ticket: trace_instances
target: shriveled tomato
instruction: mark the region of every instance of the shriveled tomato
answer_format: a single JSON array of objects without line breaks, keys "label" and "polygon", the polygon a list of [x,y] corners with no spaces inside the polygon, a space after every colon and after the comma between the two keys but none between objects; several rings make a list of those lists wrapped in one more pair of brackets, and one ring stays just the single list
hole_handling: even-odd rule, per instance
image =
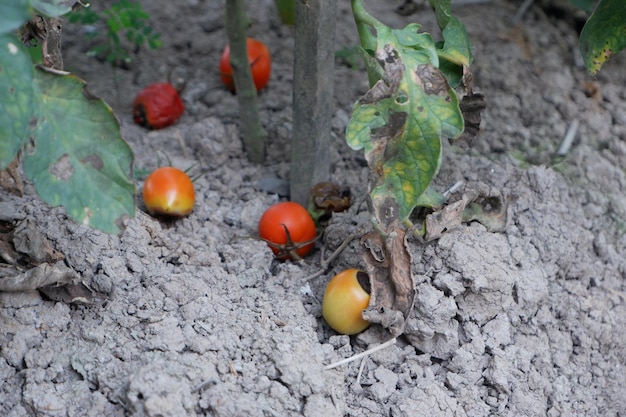
[{"label": "shriveled tomato", "polygon": [[313,241],[316,236],[316,229],[315,224],[312,218],[305,208],[294,202],[282,202],[273,205],[265,211],[259,221],[258,230],[260,238],[266,241],[270,247],[279,259],[287,259],[300,258],[304,256],[312,249],[314,245]]},{"label": "shriveled tomato", "polygon": [[192,211],[195,201],[195,194],[193,183],[187,174],[182,170],[172,167],[161,167],[152,172],[146,179],[143,190],[143,198],[147,209],[151,214],[160,215],[165,215],[178,217],[187,215]]},{"label": "shriveled tomato", "polygon": [[322,306],[322,314],[329,326],[339,333],[349,335],[360,333],[368,327],[370,323],[362,318],[362,311],[368,307],[370,299],[369,286],[369,278],[366,273],[355,269],[348,269],[334,276],[328,283],[324,294]]},{"label": "shriveled tomato", "polygon": [[[271,59],[269,50],[263,42],[252,38],[247,38],[247,48],[248,58],[255,86],[258,92],[265,87],[269,80],[271,72]],[[222,81],[231,91],[235,92],[235,85],[232,68],[230,62],[230,48],[227,44],[222,54],[219,67]]]},{"label": "shriveled tomato", "polygon": [[184,111],[184,105],[177,90],[170,83],[156,83],[148,86],[139,93],[133,102],[133,118],[136,123],[142,126],[152,129],[160,129],[171,125],[177,121]]}]

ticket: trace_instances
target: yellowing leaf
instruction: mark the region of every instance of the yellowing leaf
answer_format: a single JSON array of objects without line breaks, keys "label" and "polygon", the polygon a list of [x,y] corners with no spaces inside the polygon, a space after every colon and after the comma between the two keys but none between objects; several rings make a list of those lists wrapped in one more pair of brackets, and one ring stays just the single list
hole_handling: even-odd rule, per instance
[{"label": "yellowing leaf", "polygon": [[626,2],[623,0],[601,0],[593,14],[589,18],[580,34],[580,50],[582,54],[585,65],[590,73],[595,75],[606,62],[614,55],[626,47]]}]

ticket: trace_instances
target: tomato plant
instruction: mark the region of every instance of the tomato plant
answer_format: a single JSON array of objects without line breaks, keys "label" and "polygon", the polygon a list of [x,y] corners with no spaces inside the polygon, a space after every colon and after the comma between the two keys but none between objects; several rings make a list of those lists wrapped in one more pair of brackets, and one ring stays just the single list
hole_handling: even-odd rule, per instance
[{"label": "tomato plant", "polygon": [[179,217],[185,216],[192,211],[195,201],[195,195],[193,183],[187,174],[180,169],[168,166],[159,168],[152,172],[146,179],[143,190],[143,197],[147,210],[152,214]]},{"label": "tomato plant", "polygon": [[260,238],[266,241],[278,259],[298,259],[306,255],[313,248],[316,235],[316,228],[313,219],[304,207],[294,202],[282,202],[273,205],[265,211],[259,221],[258,230]]},{"label": "tomato plant", "polygon": [[368,275],[365,273],[356,269],[348,269],[334,276],[328,283],[324,294],[322,306],[322,314],[329,326],[339,333],[350,335],[359,333],[366,329],[370,323],[362,318],[362,311],[368,307],[370,299]]},{"label": "tomato plant", "polygon": [[168,83],[156,83],[148,86],[139,93],[133,102],[133,118],[136,123],[142,126],[152,129],[160,129],[171,125],[177,121],[184,111],[184,105],[179,95],[178,90]]},{"label": "tomato plant", "polygon": [[[269,80],[271,72],[271,59],[269,50],[263,42],[252,38],[247,38],[247,43],[248,59],[250,66],[255,87],[259,91],[264,88]],[[230,62],[230,48],[227,44],[222,54],[219,66],[222,81],[231,91],[235,92],[235,85],[232,68]]]}]

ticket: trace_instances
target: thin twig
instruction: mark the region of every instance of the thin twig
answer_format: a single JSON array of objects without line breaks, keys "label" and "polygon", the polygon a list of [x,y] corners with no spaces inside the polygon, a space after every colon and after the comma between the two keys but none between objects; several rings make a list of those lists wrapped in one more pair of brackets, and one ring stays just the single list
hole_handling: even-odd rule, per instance
[{"label": "thin twig", "polygon": [[341,253],[353,240],[358,238],[362,234],[356,232],[349,235],[333,253],[326,259],[321,259],[322,267],[326,269],[328,268],[329,264],[333,262]]},{"label": "thin twig", "polygon": [[320,258],[321,269],[305,278],[305,281],[308,281],[321,275],[327,270],[329,266],[353,240],[359,237],[361,233],[356,233],[356,232],[349,235],[341,244],[329,257],[325,259],[324,256],[325,251],[322,247]]},{"label": "thin twig", "polygon": [[370,355],[376,352],[386,348],[396,343],[396,339],[395,337],[375,347],[368,350],[344,359],[324,367],[324,370],[329,370],[341,366],[359,359],[360,358]]},{"label": "thin twig", "polygon": [[187,149],[186,145],[182,136],[179,130],[175,134],[181,148],[182,153],[185,158],[189,158],[189,153]]},{"label": "thin twig", "polygon": [[217,384],[219,381],[216,377],[212,377],[208,379],[204,381],[203,381],[192,388],[191,393],[193,393],[202,390],[208,386],[209,385],[213,384]]},{"label": "thin twig", "polygon": [[443,193],[443,197],[447,199],[449,196],[457,191],[464,185],[464,181],[460,181],[462,180],[458,181],[447,190],[444,192]]},{"label": "thin twig", "polygon": [[368,359],[367,357],[364,357],[359,368],[358,374],[357,375],[356,382],[359,386],[360,384],[360,380],[366,363]]},{"label": "thin twig", "polygon": [[557,156],[565,156],[569,151],[577,134],[579,126],[579,119],[575,119],[570,125],[562,141],[557,152]]},{"label": "thin twig", "polygon": [[525,0],[520,6],[518,10],[512,18],[510,22],[512,26],[517,24],[523,17],[524,15],[530,7],[534,2],[534,0]]}]

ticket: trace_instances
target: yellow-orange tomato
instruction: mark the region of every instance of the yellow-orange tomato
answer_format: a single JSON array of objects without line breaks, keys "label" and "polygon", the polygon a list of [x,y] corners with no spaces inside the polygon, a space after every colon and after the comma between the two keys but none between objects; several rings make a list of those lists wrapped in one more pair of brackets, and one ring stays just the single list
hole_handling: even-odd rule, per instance
[{"label": "yellow-orange tomato", "polygon": [[162,215],[166,215],[178,217],[187,215],[192,211],[195,201],[195,194],[193,184],[191,180],[187,174],[181,170],[173,167],[161,167],[152,172],[146,179],[143,190],[143,198],[147,209],[151,214]]},{"label": "yellow-orange tomato", "polygon": [[328,283],[324,294],[322,306],[322,314],[329,326],[339,333],[349,335],[357,334],[369,327],[370,323],[362,318],[362,311],[367,308],[370,300],[370,294],[364,287],[369,288],[368,275],[364,272],[354,269],[348,269],[334,276]]}]

